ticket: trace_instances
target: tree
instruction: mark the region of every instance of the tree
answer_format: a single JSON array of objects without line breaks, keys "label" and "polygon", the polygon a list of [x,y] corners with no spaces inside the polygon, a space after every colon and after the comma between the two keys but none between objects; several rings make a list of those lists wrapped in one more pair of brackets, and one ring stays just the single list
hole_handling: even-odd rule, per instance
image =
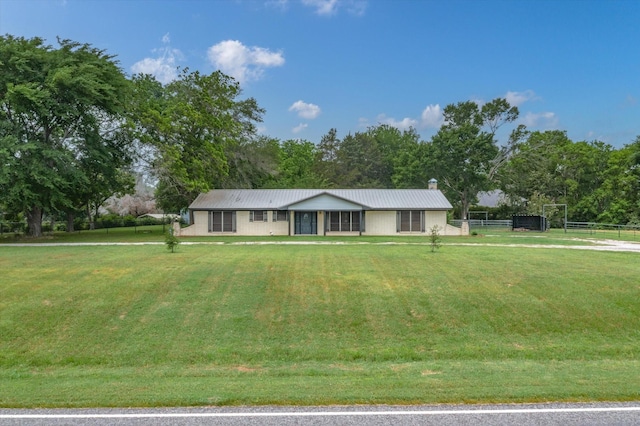
[{"label": "tree", "polygon": [[[95,181],[95,171],[117,170],[123,163],[114,164],[102,161],[94,156],[104,142],[101,124],[107,122],[119,124],[127,94],[128,83],[113,56],[91,46],[67,40],[58,40],[59,48],[54,49],[39,38],[26,39],[8,35],[0,37],[0,150],[12,158],[3,162],[3,171],[0,175],[0,189],[4,195],[7,207],[14,212],[23,212],[27,218],[29,235],[40,236],[43,212],[47,211],[51,213],[74,208],[84,187]],[[123,146],[119,145],[108,149],[111,155],[120,155],[117,151]],[[108,186],[114,183],[106,176],[104,183]]]},{"label": "tree", "polygon": [[341,142],[337,135],[337,130],[332,127],[326,135],[322,136],[321,140],[316,149],[316,157],[314,163],[314,170],[318,176],[332,186],[336,185],[340,181],[338,167],[337,168],[338,153]]},{"label": "tree", "polygon": [[165,242],[167,249],[174,253],[178,245],[180,244],[180,240],[178,239],[174,233],[174,229],[172,225],[167,232],[165,236]]},{"label": "tree", "polygon": [[441,247],[442,243],[441,244],[441,239],[439,231],[440,231],[440,227],[437,225],[435,225],[430,228],[429,241],[430,246],[432,254],[434,252]]},{"label": "tree", "polygon": [[511,147],[501,151],[497,144],[496,133],[503,125],[515,121],[519,114],[517,107],[511,107],[506,100],[498,98],[480,107],[475,102],[469,101],[448,105],[444,110],[445,123],[432,139],[430,148],[431,154],[430,163],[436,179],[443,183],[443,188],[450,198],[459,200],[462,218],[466,219],[471,205],[479,192],[493,189],[494,185],[493,178],[503,163],[503,158],[509,157],[517,144],[517,140],[524,132],[523,128],[519,127],[513,131],[510,140]]},{"label": "tree", "polygon": [[122,196],[112,196],[106,201],[104,207],[111,213],[121,216],[131,215],[137,217],[144,214],[151,213],[156,213],[156,206],[155,199],[153,195],[154,189],[147,184],[142,174],[136,174],[134,190]]},{"label": "tree", "polygon": [[631,143],[626,145],[620,149],[612,152],[608,160],[603,182],[599,189],[593,193],[593,198],[598,199],[603,206],[597,217],[598,222],[620,224],[640,224],[640,135]]},{"label": "tree", "polygon": [[218,71],[208,75],[204,75],[184,69],[178,79],[164,86],[148,75],[134,76],[135,94],[134,103],[131,107],[131,121],[141,141],[150,148],[149,165],[158,182],[156,194],[158,206],[166,211],[178,211],[186,206],[200,193],[222,185],[229,174],[229,164],[228,153],[242,141],[248,139],[255,134],[255,122],[260,122],[263,111],[253,98],[237,100],[241,93],[239,84],[232,78]]},{"label": "tree", "polygon": [[[544,199],[548,203],[557,203],[568,204],[568,215],[575,221],[594,221],[605,208],[605,199],[601,197],[602,193],[598,191],[604,180],[608,162],[613,148],[609,145],[597,141],[591,142],[572,142],[563,131],[532,132],[524,143],[520,145],[519,153],[507,163],[500,174],[501,188],[513,199],[529,200],[528,211],[533,207],[532,199]],[[541,210],[530,212],[539,215]]]},{"label": "tree", "polygon": [[353,135],[349,134],[343,139],[338,152],[337,165],[339,186],[349,188],[383,188],[387,186],[385,181],[388,171],[384,164],[383,155],[379,148],[377,141],[371,132],[357,132]]},{"label": "tree", "polygon": [[316,146],[311,142],[303,140],[287,140],[281,143],[278,170],[275,179],[268,186],[272,188],[321,188],[326,187],[325,183],[314,171],[314,162],[316,158]]},{"label": "tree", "polygon": [[241,140],[238,144],[230,147],[227,154],[229,174],[221,181],[221,187],[226,188],[262,188],[275,178],[277,173],[280,153],[280,143],[278,139],[272,138],[265,136],[259,136],[259,137]]},{"label": "tree", "polygon": [[97,129],[86,133],[82,139],[71,141],[69,146],[73,146],[75,157],[72,169],[80,172],[77,184],[71,187],[70,195],[72,202],[65,210],[67,218],[67,231],[72,232],[75,214],[80,211],[85,212],[91,229],[94,229],[94,219],[98,216],[100,208],[106,200],[115,195],[121,195],[133,190],[136,178],[130,169],[134,157],[129,131],[119,123],[114,123],[111,119],[98,117]]}]

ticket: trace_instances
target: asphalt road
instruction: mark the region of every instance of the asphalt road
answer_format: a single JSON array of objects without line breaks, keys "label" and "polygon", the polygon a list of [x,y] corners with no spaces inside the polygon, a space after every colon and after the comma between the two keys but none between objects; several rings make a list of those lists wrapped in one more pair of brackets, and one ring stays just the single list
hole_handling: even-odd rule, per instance
[{"label": "asphalt road", "polygon": [[238,426],[243,425],[313,426],[336,425],[445,425],[564,425],[640,425],[640,402],[630,403],[555,404],[494,405],[388,406],[293,407],[253,407],[134,409],[78,409],[34,410],[0,409],[0,425],[74,425],[106,426],[173,425],[180,426],[213,425]]}]

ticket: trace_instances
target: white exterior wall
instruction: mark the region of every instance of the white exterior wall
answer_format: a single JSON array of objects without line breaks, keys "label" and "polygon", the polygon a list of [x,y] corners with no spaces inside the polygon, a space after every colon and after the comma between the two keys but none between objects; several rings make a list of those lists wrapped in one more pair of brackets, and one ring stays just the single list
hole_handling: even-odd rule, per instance
[{"label": "white exterior wall", "polygon": [[250,211],[236,211],[236,232],[209,232],[208,227],[209,215],[209,211],[194,211],[193,216],[194,224],[190,226],[181,229],[180,236],[196,236],[229,235],[250,236],[271,235],[271,231],[275,235],[288,235],[288,222],[273,222],[273,211],[268,211],[268,222],[252,222],[249,220],[250,216]]},{"label": "white exterior wall", "polygon": [[208,211],[193,211],[193,224],[187,227],[182,228],[180,232],[180,236],[204,236],[208,235]]},{"label": "white exterior wall", "polygon": [[447,213],[444,211],[425,211],[425,232],[430,234],[432,226],[438,226],[439,232],[443,236],[447,225]]},{"label": "white exterior wall", "polygon": [[365,216],[365,232],[361,235],[396,235],[396,211],[366,211]]},{"label": "white exterior wall", "polygon": [[[232,233],[227,232],[223,233],[218,232],[212,233],[208,232],[208,211],[195,211],[193,214],[194,224],[181,229],[180,236],[236,235],[243,236],[257,236],[280,235],[294,235],[294,211],[289,211],[289,222],[273,222],[274,211],[268,211],[268,222],[250,222],[250,211],[236,211],[236,232]],[[425,211],[425,233],[397,233],[396,228],[396,210],[391,211],[365,211],[365,230],[361,235],[426,235],[434,225],[439,226],[440,235],[462,235],[462,230],[447,224],[447,211]],[[318,212],[318,235],[324,235],[324,212]],[[326,233],[330,235],[346,235],[347,233]],[[358,235],[358,233],[348,233],[353,235]]]},{"label": "white exterior wall", "polygon": [[275,235],[288,235],[288,222],[273,222],[273,211],[268,211],[267,214],[268,221],[250,221],[250,211],[236,211],[236,231],[235,235],[246,236],[267,236],[272,234]]},{"label": "white exterior wall", "polygon": [[436,224],[440,229],[441,235],[450,235],[444,233],[447,229],[447,211],[425,211],[425,233],[419,232],[397,232],[397,227],[396,218],[397,212],[395,211],[367,211],[365,215],[365,231],[362,235],[424,235],[429,232],[432,227]]}]

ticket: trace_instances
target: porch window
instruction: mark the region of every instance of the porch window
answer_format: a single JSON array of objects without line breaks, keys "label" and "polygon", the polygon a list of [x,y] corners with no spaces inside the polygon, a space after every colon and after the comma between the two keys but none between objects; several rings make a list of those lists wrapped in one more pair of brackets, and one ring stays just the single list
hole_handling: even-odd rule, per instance
[{"label": "porch window", "polygon": [[269,212],[260,210],[261,211],[250,211],[250,222],[267,222],[268,220],[268,213]]},{"label": "porch window", "polygon": [[397,211],[397,232],[424,232],[424,211],[416,210],[406,210],[402,211]]},{"label": "porch window", "polygon": [[210,232],[236,232],[236,211],[209,211],[208,230]]},{"label": "porch window", "polygon": [[279,210],[273,212],[273,221],[276,222],[284,222],[288,221],[289,216],[288,215],[288,211],[286,210]]},{"label": "porch window", "polygon": [[360,217],[362,211],[328,211],[326,214],[326,227],[327,231],[340,232],[357,232],[361,230]]}]

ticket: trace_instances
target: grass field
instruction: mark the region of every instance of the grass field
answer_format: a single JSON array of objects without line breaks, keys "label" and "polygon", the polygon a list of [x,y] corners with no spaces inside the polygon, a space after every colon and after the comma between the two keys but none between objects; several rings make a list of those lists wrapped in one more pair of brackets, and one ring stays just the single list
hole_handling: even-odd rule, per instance
[{"label": "grass field", "polygon": [[[572,250],[449,245],[432,254],[427,245],[408,244],[260,245],[181,245],[174,255],[161,246],[0,247],[0,407],[217,405],[228,404],[298,404],[413,403],[620,400],[640,400],[640,264],[637,253],[610,253]],[[514,241],[511,235],[464,239],[471,241]],[[163,241],[160,232],[145,234],[147,240]],[[551,243],[531,235],[517,241]],[[141,237],[128,235],[123,239],[137,242]],[[560,236],[548,236],[572,244]]]}]

